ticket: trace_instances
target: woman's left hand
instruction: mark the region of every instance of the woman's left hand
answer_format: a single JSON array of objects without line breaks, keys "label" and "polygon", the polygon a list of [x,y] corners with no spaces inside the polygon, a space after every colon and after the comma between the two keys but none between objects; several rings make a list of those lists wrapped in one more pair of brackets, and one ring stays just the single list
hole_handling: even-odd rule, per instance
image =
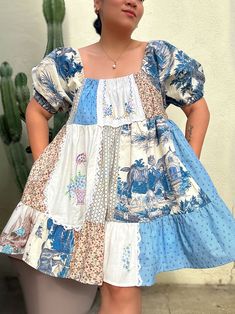
[{"label": "woman's left hand", "polygon": [[193,149],[199,160],[201,152],[206,133],[209,123],[210,118],[210,114],[206,101],[204,97],[203,97],[197,101],[196,102],[189,105],[187,104],[181,108],[184,112],[187,117],[187,120],[185,130],[185,137]]}]

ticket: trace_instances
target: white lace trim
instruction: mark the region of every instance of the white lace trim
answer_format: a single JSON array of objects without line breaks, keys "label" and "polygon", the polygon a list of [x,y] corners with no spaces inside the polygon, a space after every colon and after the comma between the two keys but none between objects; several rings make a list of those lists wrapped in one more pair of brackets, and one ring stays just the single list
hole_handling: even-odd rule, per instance
[{"label": "white lace trim", "polygon": [[101,171],[100,163],[102,160],[102,149],[103,133],[101,132],[99,139],[99,143],[97,143],[98,149],[98,150],[95,162],[96,163],[96,167],[94,177],[95,175],[93,182],[92,193],[91,193],[88,195],[86,195],[87,213],[88,214],[93,203],[94,197],[96,192],[100,177],[100,169]]},{"label": "white lace trim", "polygon": [[140,264],[140,247],[141,237],[139,229],[140,227],[138,224],[137,235],[137,258],[138,256],[137,261],[137,276],[138,286],[141,286],[143,281],[142,280],[140,274],[141,265]]},{"label": "white lace trim", "polygon": [[73,105],[68,119],[66,124],[71,124],[71,122],[72,122],[77,111],[79,101],[80,97],[81,94],[85,84],[85,80],[83,80],[78,88],[76,95],[74,96]]},{"label": "white lace trim", "polygon": [[[28,215],[36,215],[36,219],[37,218],[40,216],[41,216],[47,219],[47,220],[50,219],[52,220],[54,224],[62,226],[65,230],[72,230],[70,229],[77,231],[77,232],[80,231],[82,226],[75,226],[71,224],[65,224],[58,220],[54,217],[46,212],[42,212],[30,206],[25,204],[21,201],[17,204],[17,205],[15,209],[15,214],[16,212],[19,216],[22,212],[20,211],[23,210],[24,214],[24,218]],[[41,221],[41,219],[39,219],[40,221],[35,223],[40,224]],[[11,219],[9,221],[9,225],[7,226],[10,226]],[[15,215],[11,217],[13,218],[14,217],[15,219]]]},{"label": "white lace trim", "polygon": [[78,232],[81,231],[81,230],[83,226],[83,224],[82,224],[78,226],[77,226],[70,224],[65,224],[60,221],[60,219],[58,220],[54,217],[53,217],[47,213],[44,213],[47,219],[51,219],[53,222],[53,224],[59,225],[63,227],[66,230],[73,230]]}]

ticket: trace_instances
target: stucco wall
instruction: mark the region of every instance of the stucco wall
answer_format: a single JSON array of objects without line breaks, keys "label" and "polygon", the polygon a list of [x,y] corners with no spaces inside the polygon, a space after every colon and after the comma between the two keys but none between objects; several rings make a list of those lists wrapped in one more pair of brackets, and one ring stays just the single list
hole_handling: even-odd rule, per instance
[{"label": "stucco wall", "polygon": [[[162,39],[168,40],[202,63],[206,76],[205,95],[211,114],[210,122],[201,156],[201,161],[207,170],[220,194],[232,212],[234,209],[234,192],[235,181],[234,168],[235,148],[233,144],[235,133],[235,107],[233,79],[235,72],[235,30],[235,4],[228,0],[199,0],[195,1],[183,0],[179,1],[173,0],[145,0],[145,14],[138,28],[135,32],[134,37],[141,40]],[[31,88],[31,68],[40,61],[44,53],[46,44],[46,27],[41,10],[42,2],[29,0],[20,1],[14,0],[8,1],[0,0],[1,17],[0,22],[0,62],[7,60],[13,66],[15,74],[21,71],[25,72],[29,78],[29,85]],[[75,47],[86,45],[98,39],[92,26],[94,17],[92,0],[65,0],[67,12],[63,28],[65,44]],[[204,270],[193,270],[187,269],[174,271],[158,275],[158,282],[197,283],[235,283],[232,274],[232,263],[220,267]],[[9,168],[2,143],[0,140],[0,152],[1,156],[0,171],[0,202],[1,224],[4,225],[20,196],[14,183],[14,179]],[[186,118],[179,108],[171,106],[167,110],[170,117],[184,130]],[[1,275],[11,272],[6,258],[0,256]],[[27,143],[27,137],[24,129],[23,143]]]}]

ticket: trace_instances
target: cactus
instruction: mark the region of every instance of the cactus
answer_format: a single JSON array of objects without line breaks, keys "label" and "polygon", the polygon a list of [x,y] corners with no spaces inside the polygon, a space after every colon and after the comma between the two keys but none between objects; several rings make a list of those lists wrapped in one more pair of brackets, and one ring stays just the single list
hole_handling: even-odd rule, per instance
[{"label": "cactus", "polygon": [[[55,49],[55,48],[64,46],[63,40],[62,25],[65,15],[65,5],[64,0],[43,0],[43,13],[48,26],[48,38],[45,56]],[[49,142],[51,142],[56,135],[60,129],[66,122],[68,118],[68,113],[58,112],[54,116],[54,120],[53,129],[49,128]]]},{"label": "cactus", "polygon": [[15,91],[14,87],[13,82],[11,79],[12,73],[12,69],[8,63],[4,61],[0,67],[1,84],[1,88],[2,102],[6,120],[6,124],[12,141],[16,142],[20,139],[22,131],[22,126],[21,124],[19,111],[16,105]]},{"label": "cactus", "polygon": [[29,169],[27,165],[24,148],[20,142],[22,134],[22,126],[21,119],[25,119],[25,111],[29,98],[29,91],[27,87],[27,78],[24,73],[20,73],[16,76],[15,83],[15,87],[11,77],[13,72],[11,66],[7,62],[3,62],[0,67],[0,88],[4,114],[0,116],[0,135],[5,145],[6,153],[9,161],[15,173],[16,181],[21,192],[23,191],[29,173]]},{"label": "cactus", "polygon": [[28,102],[28,101],[30,98],[30,94],[29,89],[27,86],[27,76],[23,73],[18,73],[15,78],[16,94],[16,99],[18,103],[19,106],[18,106],[20,114],[21,119],[25,122],[25,113]]},{"label": "cactus", "polygon": [[63,40],[62,27],[62,23],[64,19],[65,15],[65,5],[64,0],[44,0],[43,3],[43,13],[48,26],[48,38],[46,50],[44,56],[45,56],[50,53],[53,49],[64,46]]},{"label": "cactus", "polygon": [[[0,136],[4,142],[8,160],[11,165],[15,175],[17,184],[22,193],[30,170],[27,164],[25,152],[31,153],[31,149],[29,145],[25,150],[20,142],[22,134],[22,124],[21,120],[25,123],[25,111],[30,98],[30,93],[27,84],[27,76],[23,73],[19,73],[16,75],[14,83],[11,77],[13,72],[12,68],[7,62],[3,62],[0,67],[0,92],[3,106],[4,114],[0,115]],[[64,0],[43,0],[43,10],[44,16],[48,25],[48,37],[46,50],[44,56],[48,54],[56,48],[64,46],[62,30],[62,24],[65,14],[65,5]],[[58,132],[68,119],[68,113],[59,112],[54,115],[54,124],[53,129],[49,128],[49,142],[51,142]]]},{"label": "cactus", "polygon": [[11,138],[10,133],[9,133],[6,119],[5,115],[1,115],[0,118],[0,136],[2,139],[4,143],[4,144],[9,145],[11,142]]}]

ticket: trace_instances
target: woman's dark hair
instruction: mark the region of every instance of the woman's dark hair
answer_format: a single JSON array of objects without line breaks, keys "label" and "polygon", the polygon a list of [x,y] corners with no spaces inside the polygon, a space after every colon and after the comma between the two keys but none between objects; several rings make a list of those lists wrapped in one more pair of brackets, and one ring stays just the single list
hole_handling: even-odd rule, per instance
[{"label": "woman's dark hair", "polygon": [[101,35],[102,27],[102,25],[101,20],[99,14],[97,14],[97,18],[93,23],[93,25],[95,29],[97,34]]}]

